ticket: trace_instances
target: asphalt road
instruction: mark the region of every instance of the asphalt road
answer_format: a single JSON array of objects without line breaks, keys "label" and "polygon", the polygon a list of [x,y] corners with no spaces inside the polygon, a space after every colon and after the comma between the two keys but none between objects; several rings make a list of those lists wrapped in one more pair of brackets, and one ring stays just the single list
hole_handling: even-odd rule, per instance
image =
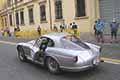
[{"label": "asphalt road", "polygon": [[72,72],[63,72],[62,74],[58,75],[54,75],[48,72],[47,69],[44,68],[39,65],[35,64],[31,63],[33,62],[28,61],[27,63],[23,63],[18,60],[17,55],[16,47],[15,45],[11,45],[5,44],[0,43],[0,80],[120,80],[120,65],[118,64],[102,63],[98,68],[86,71],[74,73]]}]

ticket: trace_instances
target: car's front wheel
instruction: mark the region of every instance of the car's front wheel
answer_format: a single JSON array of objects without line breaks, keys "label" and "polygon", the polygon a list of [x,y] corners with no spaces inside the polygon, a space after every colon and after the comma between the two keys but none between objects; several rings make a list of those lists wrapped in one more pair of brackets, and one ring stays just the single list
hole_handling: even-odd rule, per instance
[{"label": "car's front wheel", "polygon": [[19,48],[18,53],[18,57],[20,61],[25,62],[27,60],[23,50],[22,48]]},{"label": "car's front wheel", "polygon": [[60,73],[60,70],[59,65],[56,60],[50,57],[48,58],[47,59],[46,63],[48,68],[51,73],[56,74]]}]

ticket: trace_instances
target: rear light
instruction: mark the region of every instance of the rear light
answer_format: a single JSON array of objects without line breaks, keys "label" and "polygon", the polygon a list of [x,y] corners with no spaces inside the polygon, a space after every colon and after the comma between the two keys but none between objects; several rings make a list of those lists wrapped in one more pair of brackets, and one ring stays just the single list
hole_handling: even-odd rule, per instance
[{"label": "rear light", "polygon": [[78,57],[76,56],[73,58],[74,62],[77,62],[78,61]]}]

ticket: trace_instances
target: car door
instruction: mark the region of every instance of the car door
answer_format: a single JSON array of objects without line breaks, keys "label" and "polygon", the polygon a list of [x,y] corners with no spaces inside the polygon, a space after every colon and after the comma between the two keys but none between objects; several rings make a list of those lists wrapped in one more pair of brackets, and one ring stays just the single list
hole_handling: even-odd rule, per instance
[{"label": "car door", "polygon": [[31,50],[30,52],[31,49],[29,47],[25,46],[22,48],[24,49],[24,53],[28,56],[31,56]]}]

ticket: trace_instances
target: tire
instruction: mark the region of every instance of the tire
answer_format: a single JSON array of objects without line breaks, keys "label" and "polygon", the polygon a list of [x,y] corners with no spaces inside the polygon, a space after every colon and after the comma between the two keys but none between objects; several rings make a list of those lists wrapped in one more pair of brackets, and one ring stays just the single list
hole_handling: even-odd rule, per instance
[{"label": "tire", "polygon": [[59,65],[56,60],[50,57],[48,57],[46,61],[46,64],[48,69],[51,73],[56,74],[60,73],[60,70]]},{"label": "tire", "polygon": [[23,50],[21,47],[19,47],[18,52],[18,57],[20,61],[25,62],[27,59]]}]

